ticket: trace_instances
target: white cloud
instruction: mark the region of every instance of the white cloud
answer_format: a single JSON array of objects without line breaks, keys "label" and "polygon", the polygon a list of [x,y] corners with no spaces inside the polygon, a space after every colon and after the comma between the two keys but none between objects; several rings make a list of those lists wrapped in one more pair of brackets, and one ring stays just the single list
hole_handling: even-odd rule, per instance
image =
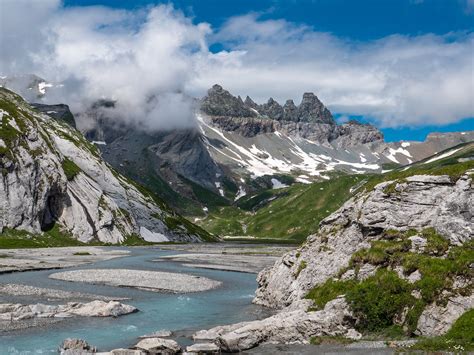
[{"label": "white cloud", "polygon": [[234,50],[225,54],[209,55],[200,71],[201,76],[194,81],[197,86],[206,87],[212,81],[220,83],[241,95],[249,94],[261,102],[271,96],[283,102],[287,98],[294,98],[296,103],[304,91],[314,91],[334,112],[372,116],[379,125],[386,126],[437,124],[451,123],[462,118],[474,116],[473,98],[474,94],[474,84],[473,51],[474,35],[470,33],[448,34],[444,36],[428,35],[410,37],[395,35],[367,43],[360,43],[344,40],[327,33],[316,32],[305,26],[299,27],[284,21],[260,21],[257,15],[252,14],[230,19],[215,36]]},{"label": "white cloud", "polygon": [[[440,36],[435,35],[409,36],[395,35],[367,43],[360,43],[343,39],[283,20],[261,20],[256,13],[231,18],[220,28],[213,31],[207,23],[196,24],[170,6],[160,6],[132,11],[119,10],[102,7],[63,8],[58,0],[29,1],[25,0],[2,0],[0,74],[33,72],[50,80],[65,81],[68,90],[51,92],[49,100],[67,102],[78,110],[100,98],[117,99],[118,117],[151,128],[187,126],[192,123],[192,103],[186,95],[202,96],[212,84],[219,83],[236,94],[249,95],[261,102],[271,96],[281,101],[292,97],[297,104],[303,92],[313,91],[336,113],[372,116],[382,126],[438,124],[450,123],[474,115],[473,101],[474,91],[473,33],[457,33]],[[222,42],[228,50],[217,53],[209,53],[207,43]]]},{"label": "white cloud", "polygon": [[[2,52],[1,71],[8,74],[14,72],[33,72],[49,80],[66,83],[64,87],[49,92],[47,100],[51,102],[60,101],[70,104],[75,111],[81,111],[100,98],[116,100],[115,118],[134,122],[146,129],[186,127],[194,123],[192,100],[184,91],[184,86],[194,75],[194,57],[201,51],[207,52],[205,37],[210,30],[207,24],[194,25],[190,20],[170,6],[161,6],[133,12],[102,7],[62,8],[58,2],[45,3],[41,18],[30,16],[29,33],[39,32],[36,42],[29,41],[28,33],[23,34],[26,45],[13,55],[4,56],[10,47],[14,51],[14,43],[7,38],[3,38],[4,29],[2,29],[2,41],[6,48]],[[8,24],[8,32],[14,32],[16,28],[28,25],[21,22]],[[13,9],[19,7],[16,2],[7,0],[6,6]],[[19,20],[22,11],[29,12],[20,1],[21,11],[17,11]],[[20,65],[14,62],[13,58],[26,58]],[[23,38],[13,38],[21,42]]]}]

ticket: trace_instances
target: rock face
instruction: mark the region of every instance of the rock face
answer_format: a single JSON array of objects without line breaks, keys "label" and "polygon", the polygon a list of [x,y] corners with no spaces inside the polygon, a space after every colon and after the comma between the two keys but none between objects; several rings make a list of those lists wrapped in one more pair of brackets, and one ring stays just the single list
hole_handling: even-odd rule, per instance
[{"label": "rock face", "polygon": [[335,124],[332,116],[328,109],[324,106],[317,96],[312,93],[304,93],[302,101],[300,105],[297,110],[298,117],[298,121],[317,123]]},{"label": "rock face", "polygon": [[[263,343],[304,343],[314,336],[341,336],[357,340],[363,336],[353,328],[361,325],[361,315],[353,310],[353,299],[346,300],[341,288],[341,294],[325,304],[322,310],[307,309],[313,301],[305,297],[311,289],[330,280],[345,281],[350,280],[361,281],[380,276],[377,270],[398,275],[401,284],[417,286],[407,291],[411,301],[400,308],[391,321],[395,324],[406,326],[407,315],[415,303],[427,296],[417,288],[422,284],[417,284],[425,275],[425,269],[417,269],[406,274],[401,265],[372,261],[376,259],[363,259],[363,254],[358,254],[364,264],[348,264],[355,253],[362,250],[377,252],[371,242],[376,242],[389,248],[403,242],[403,249],[398,249],[399,254],[406,250],[405,256],[411,258],[420,253],[431,261],[437,259],[452,260],[452,255],[446,254],[449,245],[459,253],[474,237],[473,171],[468,171],[454,181],[448,176],[416,175],[407,177],[399,181],[381,182],[369,191],[363,191],[348,201],[337,211],[321,222],[318,233],[309,237],[303,246],[286,254],[273,265],[260,273],[257,279],[259,285],[254,302],[269,307],[281,309],[279,313],[266,319],[219,327],[197,332],[194,336],[195,341],[213,341],[225,351],[234,352],[249,349]],[[420,317],[415,319],[416,334],[431,336],[444,334],[464,312],[474,307],[474,296],[472,292],[472,280],[465,276],[466,270],[464,265],[435,296],[446,301],[444,305],[440,303],[419,303],[424,307]],[[444,249],[423,251],[431,245],[444,245]],[[385,249],[388,254],[397,253],[394,249]],[[422,237],[413,230],[421,231]],[[463,262],[467,268],[473,267]],[[372,298],[368,294],[367,303]]]},{"label": "rock face", "polygon": [[202,99],[201,106],[201,111],[209,116],[230,117],[236,118],[261,116],[280,121],[281,120],[297,122],[302,122],[321,123],[333,125],[335,124],[331,113],[313,93],[304,93],[300,106],[296,106],[292,100],[288,100],[283,107],[271,97],[266,103],[260,105],[256,104],[248,95],[244,101],[239,97],[234,96],[219,85],[215,84],[208,92],[207,96]]},{"label": "rock face", "polygon": [[73,115],[70,110],[68,105],[62,104],[50,105],[38,103],[32,103],[31,106],[40,112],[46,114],[51,117],[57,120],[67,122],[71,127],[76,128],[76,123]]},{"label": "rock face", "polygon": [[64,340],[62,344],[60,346],[60,352],[62,355],[85,354],[95,353],[96,352],[96,348],[88,344],[85,340],[81,339],[71,338],[69,338]]},{"label": "rock face", "polygon": [[274,316],[262,320],[239,323],[233,325],[216,327],[206,331],[199,331],[192,337],[197,341],[202,341],[206,340],[218,343],[223,351],[230,352],[237,352],[250,349],[264,342],[285,343],[308,343],[310,338],[314,336],[339,336],[348,334],[354,337],[357,333],[352,327],[353,318],[344,299],[345,298],[337,298],[326,305],[324,309],[316,312],[307,312],[304,306],[284,310]]},{"label": "rock face", "polygon": [[141,340],[135,345],[135,349],[144,351],[148,354],[161,354],[165,355],[174,354],[178,353],[181,349],[177,342],[173,340],[169,339],[155,338],[147,338],[142,340]]},{"label": "rock face", "polygon": [[256,117],[257,113],[247,106],[244,103],[240,97],[237,98],[224,89],[219,85],[215,84],[208,92],[208,94],[202,101],[201,106],[201,110],[207,114],[212,116],[243,117]]},{"label": "rock face", "polygon": [[455,321],[465,312],[473,308],[474,308],[474,295],[472,294],[468,296],[460,296],[460,295],[449,298],[446,306],[438,305],[434,303],[425,308],[418,321],[417,330],[417,334],[425,336],[438,336],[447,332]]},{"label": "rock face", "polygon": [[337,125],[330,112],[314,93],[304,93],[300,106],[296,106],[292,100],[287,100],[283,107],[271,97],[266,104],[257,105],[251,98],[247,96],[245,102],[229,93],[219,85],[215,85],[208,91],[208,95],[202,100],[201,112],[209,116],[213,125],[229,132],[235,132],[245,137],[253,137],[264,133],[281,132],[291,137],[300,137],[311,140],[320,144],[332,144],[338,148],[343,148],[383,140],[383,135],[379,130],[368,124],[360,124],[354,121],[341,125]]},{"label": "rock face", "polygon": [[[474,211],[472,177],[464,174],[457,182],[452,183],[448,176],[434,176],[424,175],[408,177],[405,182],[385,182],[376,186],[371,193],[359,195],[345,203],[340,209],[321,222],[319,234],[311,235],[300,249],[288,253],[272,267],[261,272],[258,277],[259,288],[256,293],[255,303],[274,308],[282,308],[304,297],[308,291],[316,285],[324,283],[327,279],[333,277],[342,269],[347,266],[352,255],[358,250],[370,247],[370,242],[381,237],[384,230],[397,230],[420,229],[432,227],[448,238],[453,245],[460,245],[474,237]],[[306,262],[306,267],[298,273],[297,271],[302,261]],[[387,188],[391,184],[396,192],[387,193]]]},{"label": "rock face", "polygon": [[17,321],[38,318],[66,318],[75,316],[90,317],[116,317],[138,311],[135,307],[115,301],[93,301],[88,303],[83,303],[71,302],[64,305],[54,305],[36,304],[32,305],[12,304],[0,304],[0,320],[5,321]]},{"label": "rock face", "polygon": [[[187,223],[168,209],[164,203],[159,204],[151,195],[144,194],[131,182],[111,169],[102,159],[96,147],[91,144],[76,130],[35,111],[17,95],[0,87],[1,118],[0,135],[0,169],[2,173],[0,181],[0,216],[0,233],[7,229],[16,229],[36,234],[49,230],[58,223],[62,232],[84,242],[88,242],[93,240],[111,243],[121,243],[129,236],[138,235],[151,241],[182,240],[187,241],[199,241],[201,237],[194,232],[188,232]],[[168,228],[170,222],[174,225]]]}]

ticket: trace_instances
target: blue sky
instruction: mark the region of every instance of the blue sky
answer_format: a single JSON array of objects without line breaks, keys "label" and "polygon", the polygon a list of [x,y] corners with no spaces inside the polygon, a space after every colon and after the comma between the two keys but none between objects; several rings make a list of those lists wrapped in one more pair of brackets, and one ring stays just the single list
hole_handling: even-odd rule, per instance
[{"label": "blue sky", "polygon": [[[161,125],[159,115],[177,120],[190,110],[174,92],[199,97],[217,82],[236,95],[248,95],[261,104],[271,97],[282,103],[291,98],[298,104],[304,92],[313,91],[331,110],[336,117],[352,117],[374,124],[384,131],[387,140],[423,140],[427,133],[434,131],[461,131],[474,129],[474,75],[473,71],[474,23],[474,0],[287,0],[198,0],[153,1],[145,0],[2,0],[2,6],[9,16],[2,19],[0,39],[8,50],[0,55],[0,74],[35,73],[52,81],[74,83],[63,97],[55,97],[77,108],[98,97],[112,97],[123,102],[131,119],[140,114]],[[162,95],[181,110],[162,107],[159,112],[145,109],[149,95]]]},{"label": "blue sky", "polygon": [[215,26],[219,26],[230,17],[245,14],[249,12],[262,12],[266,14],[262,18],[283,18],[289,21],[311,25],[318,31],[327,31],[339,36],[348,37],[363,41],[387,36],[396,33],[414,35],[429,33],[443,34],[453,31],[472,31],[474,27],[473,5],[470,9],[468,0],[289,0],[186,0],[164,1],[136,0],[65,0],[65,6],[102,5],[113,7],[132,9],[146,6],[151,4],[170,3],[198,21],[208,22]]}]

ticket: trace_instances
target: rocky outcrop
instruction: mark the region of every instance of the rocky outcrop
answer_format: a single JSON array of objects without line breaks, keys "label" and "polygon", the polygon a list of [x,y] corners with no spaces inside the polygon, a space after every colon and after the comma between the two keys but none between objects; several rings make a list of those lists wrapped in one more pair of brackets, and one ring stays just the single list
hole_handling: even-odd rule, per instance
[{"label": "rocky outcrop", "polygon": [[76,123],[73,115],[70,110],[68,105],[62,104],[56,104],[52,105],[37,103],[32,103],[31,106],[38,111],[47,115],[57,120],[65,122],[71,126],[71,127],[76,128]]},{"label": "rocky outcrop", "polygon": [[64,340],[60,346],[59,351],[62,355],[74,355],[74,354],[78,355],[91,354],[96,353],[97,349],[93,346],[89,345],[86,341],[82,339],[73,338],[69,338]]},{"label": "rocky outcrop", "polygon": [[350,121],[348,122],[337,126],[335,135],[333,136],[337,138],[333,138],[330,143],[337,148],[343,149],[354,146],[375,142],[382,142],[384,138],[383,134],[380,130],[373,126],[369,124],[362,124],[356,121]]},{"label": "rocky outcrop", "polygon": [[473,308],[474,308],[474,295],[473,294],[466,296],[457,295],[449,298],[446,305],[441,305],[434,303],[427,306],[419,318],[417,328],[417,334],[425,336],[438,336],[447,332],[458,318],[465,312]]},{"label": "rocky outcrop", "polygon": [[216,84],[208,91],[208,95],[202,99],[201,106],[201,111],[211,116],[238,117],[256,117],[257,113],[249,107],[245,105],[241,98],[231,95],[228,91],[224,90],[221,86]]},{"label": "rocky outcrop", "polygon": [[195,333],[193,337],[195,341],[212,341],[218,344],[223,351],[230,352],[236,352],[250,349],[262,343],[308,343],[310,338],[314,336],[336,336],[347,335],[353,337],[359,337],[358,333],[352,328],[353,317],[343,297],[329,302],[322,311],[307,312],[305,307],[309,304],[304,302],[296,307],[291,307],[271,317],[261,320],[246,322],[225,326],[221,326]]},{"label": "rocky outcrop", "polygon": [[291,137],[299,137],[310,140],[319,144],[339,148],[344,148],[383,140],[383,134],[372,125],[359,123],[354,121],[341,125],[337,125],[330,112],[313,93],[305,93],[300,105],[296,106],[292,100],[287,100],[283,107],[272,98],[262,105],[257,105],[248,95],[244,103],[239,97],[235,97],[218,85],[214,85],[209,91],[207,96],[202,100],[201,112],[207,115],[212,125],[228,132],[234,132],[246,137],[254,137],[260,134],[280,132]]},{"label": "rocky outcrop", "polygon": [[220,86],[216,84],[208,92],[207,96],[202,99],[201,107],[201,111],[209,116],[232,117],[236,118],[247,117],[253,117],[268,118],[279,121],[283,120],[288,121],[318,123],[334,125],[336,124],[330,112],[317,97],[312,93],[304,93],[302,100],[299,106],[295,106],[293,100],[287,100],[283,107],[278,102],[271,98],[265,103],[261,105],[256,104],[248,95],[244,101],[239,97],[234,96]]},{"label": "rocky outcrop", "polygon": [[75,316],[88,317],[116,317],[139,311],[135,307],[115,301],[106,302],[97,300],[86,303],[71,302],[64,305],[57,305],[35,304],[31,305],[15,304],[0,304],[0,320],[5,321],[18,321],[37,318],[66,318]]},{"label": "rocky outcrop", "polygon": [[[356,251],[370,247],[370,242],[381,238],[384,230],[398,230],[402,231],[432,227],[447,238],[454,245],[460,245],[474,237],[474,212],[472,176],[464,175],[453,183],[448,176],[437,176],[423,175],[409,177],[402,181],[385,182],[378,185],[369,193],[359,195],[345,203],[341,208],[321,222],[319,232],[309,237],[302,247],[285,255],[271,268],[266,269],[260,273],[257,280],[259,285],[253,302],[273,308],[282,308],[304,297],[311,288],[323,283],[348,265],[350,258]],[[302,262],[307,266],[298,272]]]},{"label": "rocky outcrop", "polygon": [[318,98],[317,96],[312,93],[304,93],[303,98],[301,103],[298,107],[297,112],[298,117],[297,121],[316,123],[335,124],[331,113],[323,104]]},{"label": "rocky outcrop", "polygon": [[8,90],[0,88],[1,117],[0,136],[0,170],[2,174],[0,181],[0,233],[7,229],[21,230],[34,234],[40,234],[59,224],[62,232],[84,242],[97,241],[111,243],[122,243],[128,236],[137,235],[151,241],[183,240],[188,241],[199,241],[200,237],[194,232],[189,232],[185,223],[162,203],[158,203],[153,197],[142,192],[131,182],[111,169],[102,159],[97,148],[90,143],[77,131],[65,124],[54,120],[34,110],[18,96]]},{"label": "rocky outcrop", "polygon": [[283,107],[284,114],[283,115],[283,120],[288,121],[298,121],[298,109],[293,100],[289,99],[289,101],[288,99]]},{"label": "rocky outcrop", "polygon": [[166,355],[175,354],[180,352],[181,348],[176,341],[170,339],[156,338],[146,338],[141,340],[135,345],[134,349],[141,350],[148,354],[161,354]]},{"label": "rocky outcrop", "polygon": [[262,105],[257,109],[259,113],[268,117],[275,120],[282,120],[284,117],[284,111],[282,106],[272,98],[270,98],[267,103],[266,103]]}]

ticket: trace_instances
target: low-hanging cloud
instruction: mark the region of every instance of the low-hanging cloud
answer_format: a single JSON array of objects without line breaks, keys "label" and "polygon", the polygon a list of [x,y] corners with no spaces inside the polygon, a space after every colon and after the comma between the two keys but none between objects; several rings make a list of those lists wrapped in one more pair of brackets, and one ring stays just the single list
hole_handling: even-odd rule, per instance
[{"label": "low-hanging cloud", "polygon": [[[248,94],[260,102],[271,96],[281,101],[291,97],[297,101],[305,91],[314,91],[331,110],[346,115],[365,115],[381,126],[409,126],[451,123],[473,115],[474,75],[472,50],[474,42],[473,33],[451,33],[441,36],[432,34],[416,36],[394,35],[374,41],[362,43],[339,38],[329,33],[318,32],[308,26],[291,23],[284,20],[262,20],[256,13],[233,17],[216,30],[206,23],[197,24],[168,4],[131,11],[99,7],[64,8],[59,0],[28,1],[24,0],[3,0],[1,14],[9,13],[8,18],[2,14],[0,69],[2,75],[33,72],[51,81],[63,82],[65,86],[49,92],[46,99],[52,102],[66,102],[78,113],[99,99],[115,100],[114,118],[149,129],[190,127],[194,121],[192,96],[202,96],[212,84],[218,83],[240,95]],[[216,53],[209,52],[209,44],[222,43],[226,49]]]},{"label": "low-hanging cloud", "polygon": [[[184,90],[184,86],[194,75],[194,57],[200,52],[207,52],[205,37],[210,30],[207,24],[195,25],[181,13],[168,6],[151,7],[133,12],[102,7],[62,8],[57,0],[45,0],[43,4],[48,15],[40,18],[30,18],[27,27],[33,32],[39,32],[35,42],[30,41],[22,48],[16,49],[13,41],[22,41],[24,37],[5,38],[5,50],[12,49],[10,55],[1,58],[1,71],[6,73],[33,72],[50,81],[64,84],[60,87],[51,89],[44,99],[49,102],[67,102],[75,112],[84,111],[99,99],[115,101],[115,108],[104,110],[116,120],[127,121],[145,129],[156,129],[188,127],[194,123],[193,112],[193,101]],[[26,1],[7,1],[5,6],[28,12]],[[1,33],[14,31],[16,27],[26,26],[18,15],[19,23],[7,23]],[[21,63],[15,58],[24,58]],[[28,41],[28,33],[23,35]]]}]

